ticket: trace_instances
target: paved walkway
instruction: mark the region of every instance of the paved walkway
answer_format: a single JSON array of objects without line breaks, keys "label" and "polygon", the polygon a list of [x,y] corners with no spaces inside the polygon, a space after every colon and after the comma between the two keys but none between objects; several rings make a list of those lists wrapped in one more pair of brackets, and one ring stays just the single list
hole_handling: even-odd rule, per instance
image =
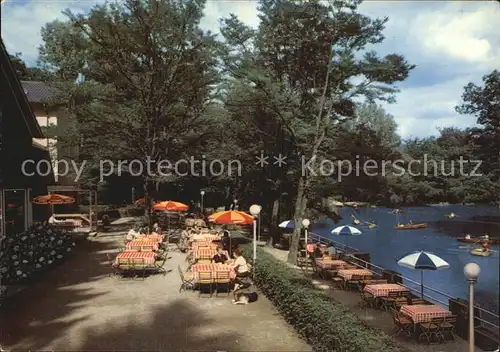
[{"label": "paved walkway", "polygon": [[[345,305],[369,325],[380,329],[390,335],[394,334],[394,326],[391,314],[381,310],[370,308],[361,308],[361,299],[359,293],[355,292],[348,292],[338,289],[333,289],[332,285],[328,281],[314,278],[313,282],[316,287],[324,290],[325,294],[337,301]],[[447,342],[443,344],[435,344],[427,345],[424,343],[418,343],[409,340],[400,335],[397,340],[410,351],[419,352],[469,352],[467,342],[457,337],[455,341]],[[286,261],[289,252],[269,247],[265,247],[266,251],[274,256],[279,260]],[[477,352],[483,351],[476,347]]]},{"label": "paved walkway", "polygon": [[107,253],[114,254],[122,237],[108,232],[81,244],[74,257],[48,274],[41,282],[11,298],[0,310],[0,343],[7,350],[106,351],[312,351],[311,347],[298,337],[292,327],[285,322],[270,302],[261,295],[258,302],[244,306],[235,306],[230,303],[231,297],[224,296],[208,298],[198,298],[198,294],[193,292],[178,293],[180,281],[177,271],[178,264],[185,268],[184,254],[172,252],[164,267],[171,271],[165,276],[152,276],[143,281],[131,280],[122,281],[108,276],[110,270],[107,260]]}]

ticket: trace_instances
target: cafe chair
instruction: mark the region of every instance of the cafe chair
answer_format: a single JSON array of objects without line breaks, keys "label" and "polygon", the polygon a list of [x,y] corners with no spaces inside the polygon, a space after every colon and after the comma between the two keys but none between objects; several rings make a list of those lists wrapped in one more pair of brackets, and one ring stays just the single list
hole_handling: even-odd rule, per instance
[{"label": "cafe chair", "polygon": [[209,294],[209,297],[212,297],[213,293],[213,285],[214,281],[212,276],[212,272],[199,272],[198,283],[199,295],[197,296],[201,297],[202,294]]},{"label": "cafe chair", "polygon": [[407,336],[410,337],[412,336],[413,326],[414,325],[411,319],[402,313],[391,307],[391,311],[394,325],[395,335],[396,336],[397,336],[402,333]]},{"label": "cafe chair", "polygon": [[189,290],[193,290],[195,286],[194,278],[193,273],[184,273],[181,268],[178,264],[178,269],[179,275],[181,279],[181,285],[179,289],[179,293],[183,291]]},{"label": "cafe chair", "polygon": [[216,274],[215,285],[216,283],[216,296],[217,298],[218,294],[225,291],[229,297],[229,295],[231,290],[231,285],[230,272],[228,271],[217,271]]}]

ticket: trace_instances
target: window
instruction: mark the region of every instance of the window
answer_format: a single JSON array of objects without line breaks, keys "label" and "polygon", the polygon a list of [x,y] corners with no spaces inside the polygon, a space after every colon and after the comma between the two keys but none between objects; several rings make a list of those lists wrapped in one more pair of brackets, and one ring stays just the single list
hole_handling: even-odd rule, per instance
[{"label": "window", "polygon": [[25,231],[28,225],[28,212],[26,198],[28,193],[23,189],[11,189],[3,191],[3,221],[5,233],[6,236]]}]

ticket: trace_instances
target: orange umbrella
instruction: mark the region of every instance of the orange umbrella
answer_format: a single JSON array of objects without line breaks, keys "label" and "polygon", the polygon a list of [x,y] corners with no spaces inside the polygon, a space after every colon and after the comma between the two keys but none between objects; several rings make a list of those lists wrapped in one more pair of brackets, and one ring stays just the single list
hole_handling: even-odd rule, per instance
[{"label": "orange umbrella", "polygon": [[209,219],[211,221],[218,224],[233,224],[248,225],[253,223],[254,219],[252,216],[244,212],[231,210],[232,211],[224,211],[215,213],[210,216]]},{"label": "orange umbrella", "polygon": [[189,206],[185,204],[179,202],[173,201],[163,201],[154,205],[153,208],[154,210],[173,211],[187,211],[189,208]]},{"label": "orange umbrella", "polygon": [[32,203],[37,204],[53,205],[56,204],[70,204],[75,202],[75,198],[58,194],[49,194],[47,195],[39,196],[34,198],[32,202]]}]

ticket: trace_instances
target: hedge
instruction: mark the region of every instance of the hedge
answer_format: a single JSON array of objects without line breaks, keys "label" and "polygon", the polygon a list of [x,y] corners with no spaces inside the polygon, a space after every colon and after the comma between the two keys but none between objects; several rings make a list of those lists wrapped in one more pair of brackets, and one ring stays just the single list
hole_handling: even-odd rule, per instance
[{"label": "hedge", "polygon": [[[293,269],[260,248],[258,248],[254,282],[257,286],[277,308],[287,321],[313,346],[313,350],[319,352],[335,351],[350,352],[402,352],[407,350],[383,332],[368,325],[341,303],[334,301],[312,285],[312,283]],[[244,246],[244,255],[250,258],[252,254],[252,246]]]}]

